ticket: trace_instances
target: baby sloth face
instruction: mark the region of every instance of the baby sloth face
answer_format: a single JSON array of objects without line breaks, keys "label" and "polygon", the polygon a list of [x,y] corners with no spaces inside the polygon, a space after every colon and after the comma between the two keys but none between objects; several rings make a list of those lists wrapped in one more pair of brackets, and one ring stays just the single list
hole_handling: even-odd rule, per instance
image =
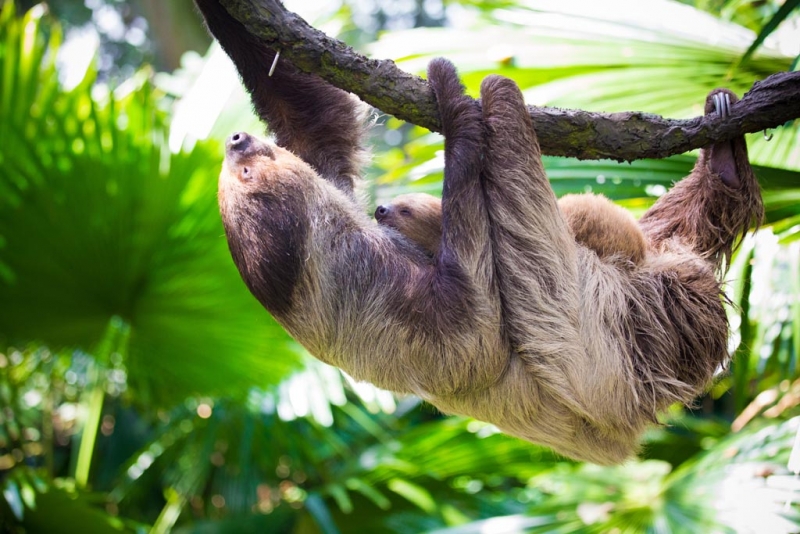
[{"label": "baby sloth face", "polygon": [[442,234],[442,220],[441,201],[437,198],[422,192],[397,196],[390,204],[378,206],[375,212],[375,217],[378,223],[395,229],[408,238],[421,246],[431,255],[435,255],[440,243]]}]

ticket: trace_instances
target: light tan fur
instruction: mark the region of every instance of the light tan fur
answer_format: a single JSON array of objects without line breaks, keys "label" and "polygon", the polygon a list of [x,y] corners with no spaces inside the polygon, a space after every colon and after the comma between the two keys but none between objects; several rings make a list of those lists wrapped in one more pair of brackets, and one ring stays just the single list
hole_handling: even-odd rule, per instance
[{"label": "light tan fur", "polygon": [[596,253],[600,259],[624,265],[632,264],[637,265],[643,261],[647,252],[647,243],[644,235],[631,214],[602,195],[590,194],[569,194],[560,198],[558,204],[577,243],[583,245]]}]

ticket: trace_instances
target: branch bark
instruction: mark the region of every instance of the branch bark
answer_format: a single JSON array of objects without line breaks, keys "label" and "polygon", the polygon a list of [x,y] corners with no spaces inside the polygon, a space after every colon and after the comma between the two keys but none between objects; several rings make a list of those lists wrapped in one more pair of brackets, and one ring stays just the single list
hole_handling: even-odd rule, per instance
[{"label": "branch bark", "polygon": [[[646,158],[662,158],[749,133],[779,126],[800,116],[800,72],[781,72],[755,83],[748,93],[731,109],[729,117],[705,116],[687,120],[666,119],[656,115],[639,112],[603,113],[544,107],[529,107],[542,150],[545,154],[590,159],[606,158],[624,161]],[[302,71],[318,75],[333,85],[355,94],[369,104],[400,119],[437,131],[441,130],[432,91],[425,80],[400,70],[393,61],[366,58],[338,40],[331,38],[307,24],[302,18],[288,11],[276,0],[220,0],[229,13],[243,24],[250,33],[271,48],[280,50],[281,60],[289,60]]]}]

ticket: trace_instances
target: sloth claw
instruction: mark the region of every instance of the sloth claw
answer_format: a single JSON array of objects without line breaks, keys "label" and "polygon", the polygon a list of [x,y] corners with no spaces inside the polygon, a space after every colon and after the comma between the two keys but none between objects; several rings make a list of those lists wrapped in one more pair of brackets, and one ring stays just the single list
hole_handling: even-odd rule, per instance
[{"label": "sloth claw", "polygon": [[714,110],[720,117],[725,118],[729,116],[730,112],[730,95],[726,93],[716,93],[712,96],[714,104]]}]

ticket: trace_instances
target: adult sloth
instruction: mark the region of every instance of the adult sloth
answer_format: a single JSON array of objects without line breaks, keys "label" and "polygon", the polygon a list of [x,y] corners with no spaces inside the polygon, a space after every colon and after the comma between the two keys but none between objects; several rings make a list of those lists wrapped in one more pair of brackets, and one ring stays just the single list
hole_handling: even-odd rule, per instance
[{"label": "adult sloth", "polygon": [[[603,263],[593,251],[576,245],[547,182],[535,134],[518,87],[508,79],[492,76],[481,84],[481,106],[465,95],[452,65],[440,59],[430,63],[429,80],[436,96],[445,139],[445,176],[442,204],[442,239],[433,258],[404,236],[369,219],[353,192],[362,161],[363,113],[354,98],[283,61],[269,77],[274,53],[260,44],[214,0],[196,0],[209,27],[236,64],[256,108],[277,139],[274,145],[241,132],[229,138],[220,183],[220,207],[232,256],[250,290],[281,324],[316,357],[384,388],[417,394],[446,412],[466,414],[493,423],[509,434],[550,446],[563,455],[604,464],[621,462],[636,450],[639,435],[664,407],[675,401],[688,402],[705,387],[726,359],[727,324],[715,271],[737,237],[762,213],[758,187],[748,164],[743,140],[725,142],[704,150],[692,175],[667,193],[639,222],[649,244],[646,258],[632,271]],[[707,111],[725,99],[709,96]]]}]

